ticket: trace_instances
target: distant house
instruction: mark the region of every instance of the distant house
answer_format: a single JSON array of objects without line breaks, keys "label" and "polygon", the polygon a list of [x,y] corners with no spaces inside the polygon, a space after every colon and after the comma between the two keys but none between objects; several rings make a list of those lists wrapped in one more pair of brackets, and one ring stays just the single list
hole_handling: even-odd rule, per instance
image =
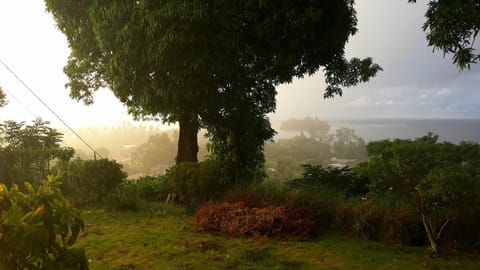
[{"label": "distant house", "polygon": [[357,159],[352,159],[338,158],[334,157],[330,159],[330,162],[332,163],[327,164],[327,167],[334,168],[343,168],[348,166],[350,167],[356,163],[357,161]]}]

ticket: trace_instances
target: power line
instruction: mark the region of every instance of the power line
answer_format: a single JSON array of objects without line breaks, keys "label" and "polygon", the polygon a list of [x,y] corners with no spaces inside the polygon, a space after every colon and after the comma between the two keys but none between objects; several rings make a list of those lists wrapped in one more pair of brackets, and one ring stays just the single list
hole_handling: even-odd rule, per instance
[{"label": "power line", "polygon": [[24,82],[21,78],[0,59],[0,63],[21,83],[30,93],[36,97],[36,99],[40,101],[50,112],[68,128],[75,136],[83,142],[86,146],[92,150],[95,156],[95,158],[97,154],[100,158],[104,157],[100,154],[89,144],[76,132],[49,106]]},{"label": "power line", "polygon": [[8,94],[9,96],[13,97],[14,100],[18,103],[27,111],[35,118],[37,118],[37,115],[36,115],[22,102],[15,96],[12,92],[5,88],[2,88],[2,90],[5,90]]}]

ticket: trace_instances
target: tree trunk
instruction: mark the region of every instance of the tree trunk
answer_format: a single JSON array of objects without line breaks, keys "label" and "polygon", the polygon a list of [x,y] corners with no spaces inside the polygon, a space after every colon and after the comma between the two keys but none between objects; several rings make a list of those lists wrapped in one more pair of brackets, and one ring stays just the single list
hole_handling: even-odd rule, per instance
[{"label": "tree trunk", "polygon": [[199,128],[199,124],[196,115],[191,115],[185,114],[180,116],[179,121],[179,134],[177,155],[175,159],[176,164],[179,164],[183,162],[197,162],[198,144],[197,136]]},{"label": "tree trunk", "polygon": [[422,215],[422,219],[425,230],[427,234],[428,239],[430,244],[430,247],[434,255],[438,255],[438,250],[436,240],[434,236],[433,228],[430,227],[426,217],[423,213]]}]

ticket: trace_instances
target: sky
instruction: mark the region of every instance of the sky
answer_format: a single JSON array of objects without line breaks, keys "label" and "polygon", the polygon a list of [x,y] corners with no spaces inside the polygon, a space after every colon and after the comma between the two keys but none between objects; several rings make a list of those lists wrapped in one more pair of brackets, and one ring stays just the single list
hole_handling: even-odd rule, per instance
[{"label": "sky", "polygon": [[[322,72],[278,87],[277,110],[270,118],[275,121],[308,116],[324,119],[367,118],[480,118],[480,108],[477,104],[480,100],[480,65],[472,66],[472,70],[460,72],[453,64],[450,56],[443,57],[442,53],[433,51],[428,47],[421,27],[425,19],[426,6],[424,2],[413,5],[404,0],[356,0],[359,33],[351,38],[346,48],[348,57],[373,57],[375,62],[381,65],[384,70],[368,83],[345,89],[343,96],[327,100],[323,99],[324,84]],[[108,89],[101,90],[95,95],[95,105],[86,106],[69,98],[69,91],[64,86],[68,79],[62,72],[69,54],[66,38],[56,27],[52,16],[45,12],[44,1],[17,0],[15,1],[0,1],[0,59],[6,64],[58,114],[70,125],[75,128],[95,125],[118,125],[125,121],[133,121],[125,108]],[[54,127],[62,127],[61,123],[0,64],[0,85],[6,93],[10,104],[0,110],[0,121],[9,119],[28,121],[38,116],[50,121]]]}]

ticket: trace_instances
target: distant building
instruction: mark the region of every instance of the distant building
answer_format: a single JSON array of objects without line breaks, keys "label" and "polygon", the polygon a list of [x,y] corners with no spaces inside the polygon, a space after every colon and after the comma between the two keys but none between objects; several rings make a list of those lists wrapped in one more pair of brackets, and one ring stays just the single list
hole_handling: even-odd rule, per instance
[{"label": "distant building", "polygon": [[334,168],[339,168],[350,167],[354,165],[357,161],[357,159],[352,159],[338,158],[334,157],[330,159],[330,162],[332,163],[327,164],[327,167]]}]

